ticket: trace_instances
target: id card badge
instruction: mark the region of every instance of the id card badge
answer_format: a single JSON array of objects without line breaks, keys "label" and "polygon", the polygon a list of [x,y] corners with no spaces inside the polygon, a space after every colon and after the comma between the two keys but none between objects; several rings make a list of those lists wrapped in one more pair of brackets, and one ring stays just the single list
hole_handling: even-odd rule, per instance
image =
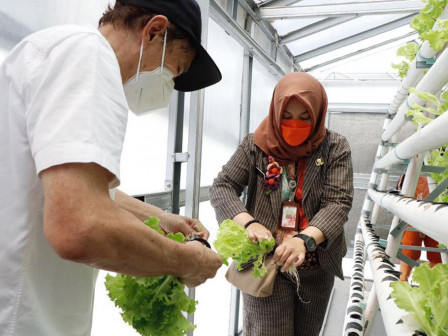
[{"label": "id card badge", "polygon": [[284,230],[293,230],[297,231],[299,226],[299,222],[300,218],[299,213],[299,204],[294,202],[283,202],[281,208],[281,214],[279,227]]}]

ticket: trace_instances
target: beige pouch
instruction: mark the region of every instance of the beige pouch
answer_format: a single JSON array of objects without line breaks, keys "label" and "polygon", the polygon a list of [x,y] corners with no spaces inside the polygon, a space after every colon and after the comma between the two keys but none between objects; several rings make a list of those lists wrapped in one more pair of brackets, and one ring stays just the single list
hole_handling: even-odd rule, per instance
[{"label": "beige pouch", "polygon": [[263,278],[257,278],[252,275],[253,270],[253,266],[241,271],[237,270],[234,260],[229,267],[225,275],[227,280],[234,286],[243,292],[256,297],[267,297],[272,295],[275,279],[278,272],[278,268],[275,264],[272,258],[268,258],[265,262],[267,273]]}]

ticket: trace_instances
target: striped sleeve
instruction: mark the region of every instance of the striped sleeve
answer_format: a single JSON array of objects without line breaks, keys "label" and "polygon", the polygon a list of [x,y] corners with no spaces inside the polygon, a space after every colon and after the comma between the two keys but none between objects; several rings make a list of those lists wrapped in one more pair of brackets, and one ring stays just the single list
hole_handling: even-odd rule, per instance
[{"label": "striped sleeve", "polygon": [[330,147],[330,155],[329,166],[327,170],[325,182],[319,210],[309,224],[318,228],[324,233],[327,241],[323,248],[328,249],[332,244],[343,232],[343,226],[347,221],[353,198],[353,171],[350,147],[345,137],[338,135],[337,143]]}]

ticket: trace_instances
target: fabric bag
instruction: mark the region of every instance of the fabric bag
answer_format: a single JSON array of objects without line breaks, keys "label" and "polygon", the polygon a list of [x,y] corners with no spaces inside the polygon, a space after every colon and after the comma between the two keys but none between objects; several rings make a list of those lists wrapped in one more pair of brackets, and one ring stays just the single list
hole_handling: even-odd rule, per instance
[{"label": "fabric bag", "polygon": [[253,270],[253,266],[243,270],[239,271],[236,266],[236,262],[234,260],[229,267],[225,276],[228,281],[234,286],[243,292],[256,297],[267,297],[272,295],[275,279],[278,272],[278,267],[274,262],[272,257],[266,260],[265,264],[267,271],[266,275],[262,278],[257,278],[252,275]]}]

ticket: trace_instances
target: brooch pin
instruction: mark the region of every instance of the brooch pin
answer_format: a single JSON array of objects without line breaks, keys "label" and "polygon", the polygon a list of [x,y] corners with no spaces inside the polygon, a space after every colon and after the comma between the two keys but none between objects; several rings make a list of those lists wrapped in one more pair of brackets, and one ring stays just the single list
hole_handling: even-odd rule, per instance
[{"label": "brooch pin", "polygon": [[324,161],[320,158],[318,158],[315,163],[317,166],[320,166],[324,164]]},{"label": "brooch pin", "polygon": [[265,194],[268,195],[274,190],[277,189],[280,184],[280,178],[283,171],[283,169],[275,160],[272,156],[269,156],[268,159],[269,164],[268,164],[266,173],[261,172],[257,167],[257,169],[262,173],[264,177],[262,182],[265,189]]}]

